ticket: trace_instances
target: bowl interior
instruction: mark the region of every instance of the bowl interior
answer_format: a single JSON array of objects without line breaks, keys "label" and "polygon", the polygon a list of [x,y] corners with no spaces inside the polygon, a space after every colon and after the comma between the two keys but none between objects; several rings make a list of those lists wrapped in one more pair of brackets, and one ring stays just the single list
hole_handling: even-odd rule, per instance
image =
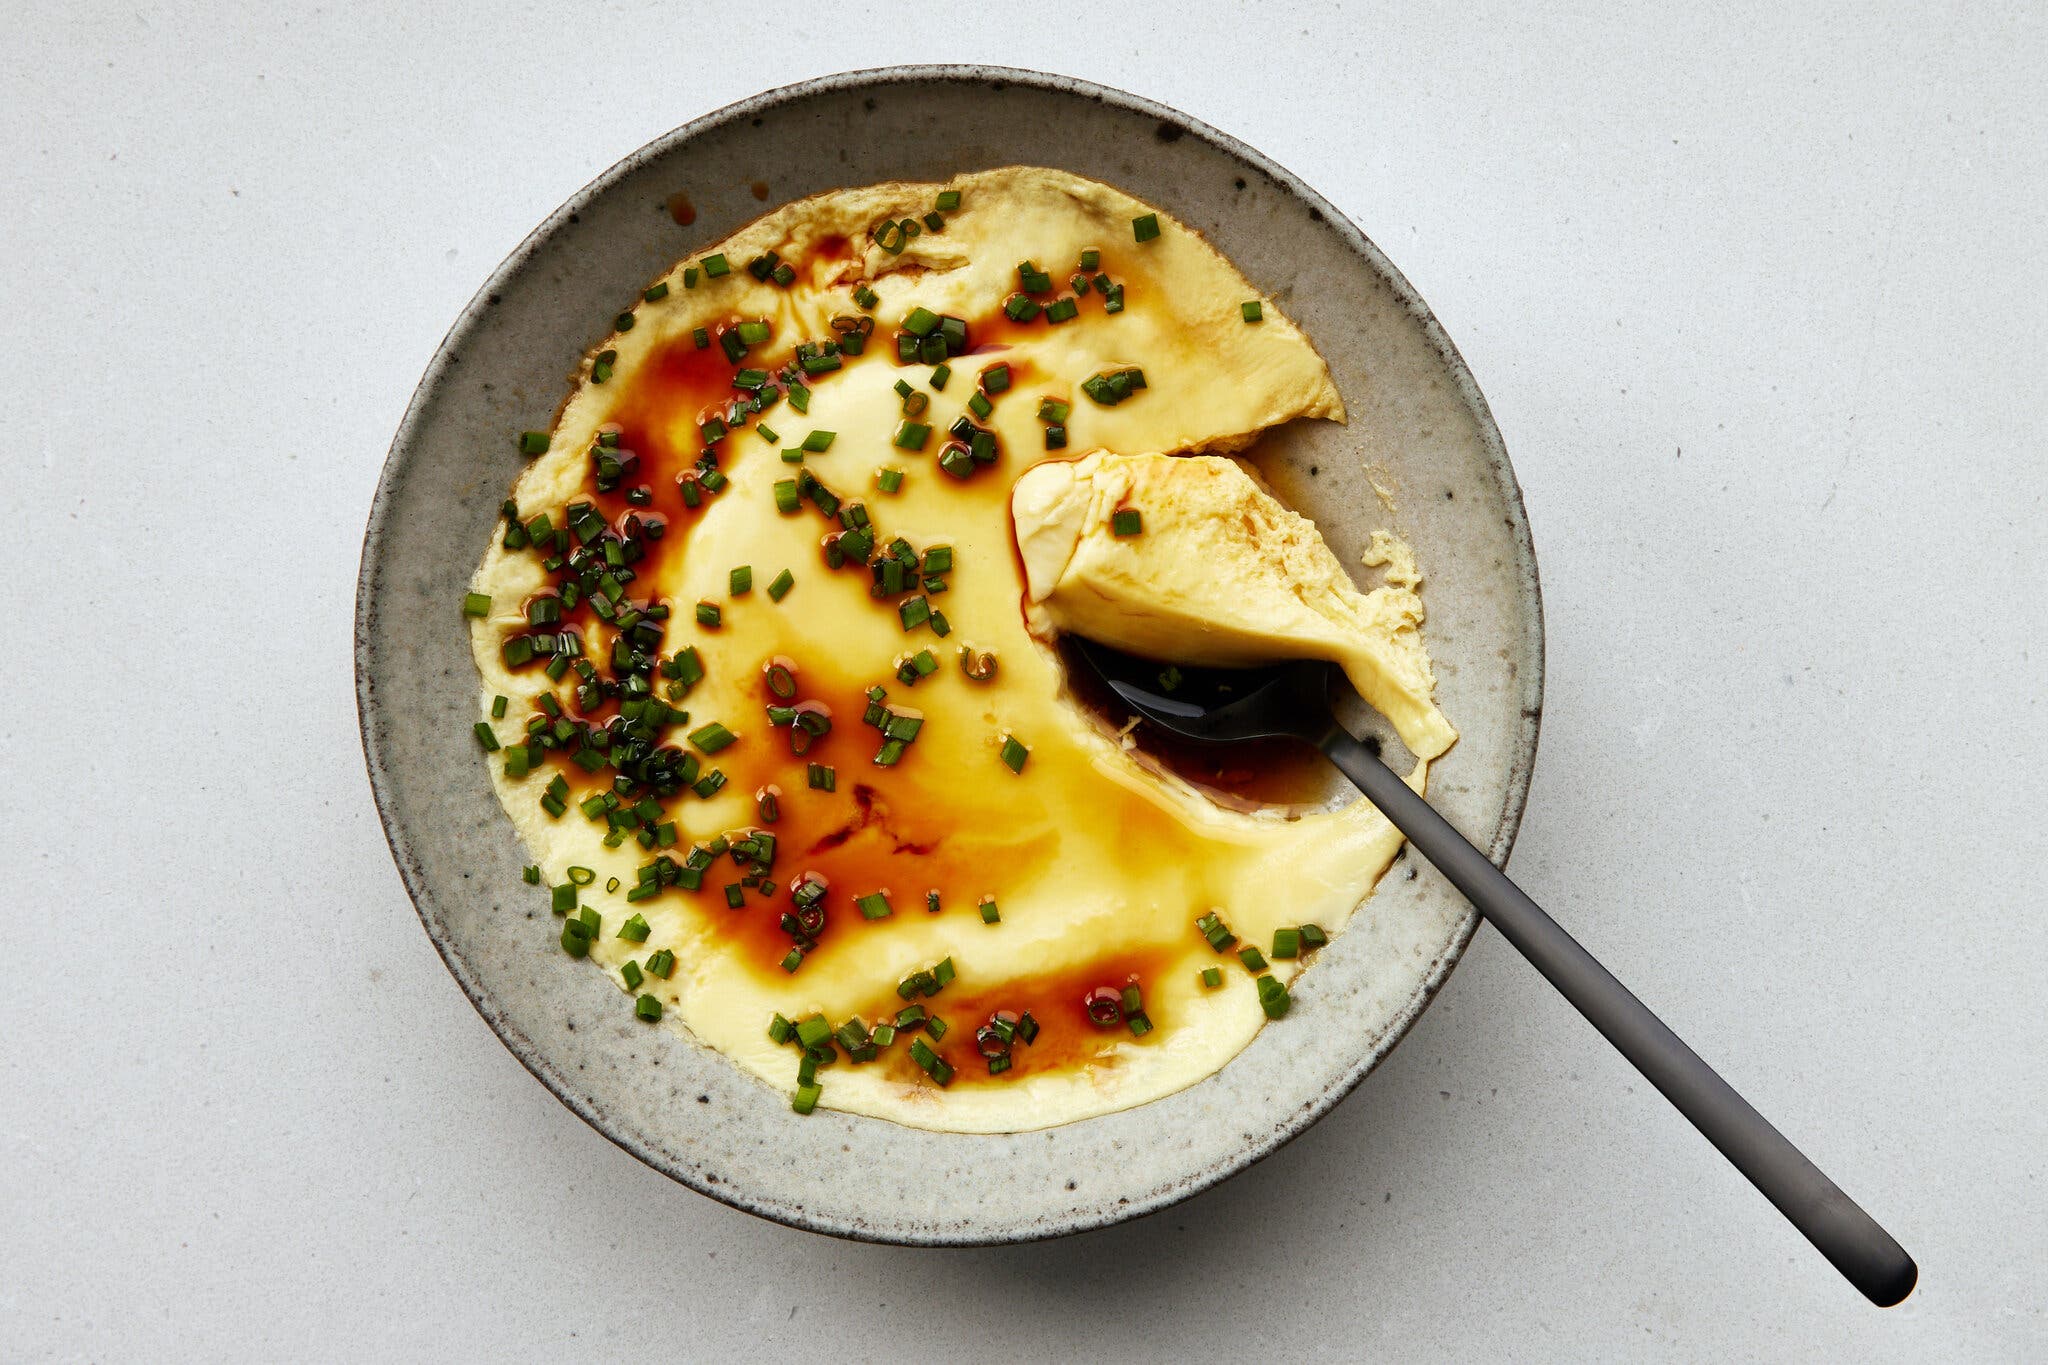
[{"label": "bowl interior", "polygon": [[1247,1166],[1314,1121],[1372,1069],[1427,1004],[1471,934],[1477,917],[1438,877],[1406,856],[1296,988],[1296,1010],[1214,1078],[1137,1110],[1012,1137],[938,1134],[836,1113],[794,1116],[785,1099],[689,1039],[633,1022],[608,979],[553,950],[553,916],[518,876],[525,857],[493,794],[473,744],[475,676],[457,603],[519,465],[515,433],[546,423],[579,356],[649,277],[779,202],[838,186],[1022,163],[1054,165],[1117,184],[1199,228],[1304,327],[1329,362],[1352,415],[1348,426],[1303,422],[1266,440],[1256,459],[1285,498],[1314,517],[1344,562],[1355,565],[1374,528],[1391,525],[1414,547],[1421,569],[1441,705],[1463,737],[1431,775],[1431,800],[1503,861],[1519,820],[1535,748],[1543,656],[1535,566],[1517,487],[1482,397],[1424,305],[1369,241],[1313,192],[1251,150],[1167,108],[1082,82],[997,69],[949,67],[854,73],[766,94],[683,127],[632,156],[566,203],[500,267],[444,340],[397,435],[370,519],[358,592],[357,669],[364,742],[377,802],[403,878],[450,969],[506,1045],[574,1111],[644,1161],[698,1190],[766,1217],[837,1234],[913,1243],[1013,1241],[1098,1226],[1163,1206]]}]

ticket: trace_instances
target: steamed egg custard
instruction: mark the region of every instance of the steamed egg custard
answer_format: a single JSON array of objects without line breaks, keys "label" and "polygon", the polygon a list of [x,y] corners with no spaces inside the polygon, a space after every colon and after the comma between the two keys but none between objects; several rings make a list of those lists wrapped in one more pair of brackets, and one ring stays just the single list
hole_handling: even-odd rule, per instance
[{"label": "steamed egg custard", "polygon": [[1370,892],[1401,839],[1368,802],[1308,811],[1282,802],[1287,775],[1175,768],[1074,696],[1053,640],[1066,627],[1185,663],[1312,655],[1338,659],[1421,758],[1410,782],[1456,737],[1433,704],[1416,577],[1397,542],[1375,541],[1385,582],[1359,594],[1316,533],[1224,454],[1293,418],[1343,419],[1343,404],[1310,341],[1195,232],[1111,187],[1050,169],[1006,168],[935,184],[887,184],[817,195],[770,213],[656,281],[583,365],[552,430],[521,437],[531,457],[464,601],[483,685],[477,736],[567,952],[609,971],[642,1021],[683,1028],[812,1110],[820,1105],[934,1129],[990,1133],[1047,1127],[1154,1100],[1210,1076],[1290,1006],[1287,985]]}]

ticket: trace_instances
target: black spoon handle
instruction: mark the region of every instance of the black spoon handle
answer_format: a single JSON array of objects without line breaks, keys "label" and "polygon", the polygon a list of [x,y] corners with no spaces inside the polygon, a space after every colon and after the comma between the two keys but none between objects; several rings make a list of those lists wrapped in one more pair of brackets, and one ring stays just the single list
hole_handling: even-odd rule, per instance
[{"label": "black spoon handle", "polygon": [[1359,740],[1335,726],[1319,747],[1496,928],[1756,1186],[1849,1281],[1879,1307],[1902,1302],[1916,1284],[1918,1268],[1902,1247],[1566,932]]}]

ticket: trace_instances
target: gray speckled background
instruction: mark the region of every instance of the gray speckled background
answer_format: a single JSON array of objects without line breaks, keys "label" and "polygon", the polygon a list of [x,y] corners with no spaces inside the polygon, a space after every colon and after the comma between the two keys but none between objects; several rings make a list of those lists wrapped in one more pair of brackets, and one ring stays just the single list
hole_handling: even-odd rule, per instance
[{"label": "gray speckled background", "polygon": [[[123,743],[65,738],[89,711],[67,671],[8,674],[5,849],[24,893],[0,1013],[0,1336],[9,1357],[705,1354],[895,1358],[907,1334],[1006,1360],[1115,1348],[1141,1356],[2028,1359],[2048,1353],[2044,926],[2031,873],[2044,849],[2039,641],[2048,631],[2048,558],[2040,550],[2048,125],[2034,77],[2048,49],[2030,6],[1736,9],[1546,20],[1485,4],[1350,12],[1284,4],[1254,45],[1233,11],[1186,5],[1081,42],[1043,7],[965,25],[800,26],[707,63],[700,21],[657,7],[570,20],[538,9],[89,9],[28,18],[0,68],[0,153],[15,190],[0,226],[0,370],[16,400],[0,500],[27,535],[16,591],[62,609],[20,627],[119,678]],[[1066,1243],[970,1253],[856,1247],[774,1227],[680,1189],[609,1146],[534,1084],[451,987],[388,863],[356,756],[347,627],[360,525],[390,431],[445,326],[494,262],[595,169],[684,119],[782,80],[900,59],[1052,60],[1181,107],[1271,153],[1357,218],[1429,300],[1479,375],[1515,456],[1543,557],[1550,661],[1543,752],[1513,871],[1907,1244],[1924,1267],[1917,1296],[1888,1315],[1867,1308],[1487,931],[1413,1035],[1329,1120],[1248,1174],[1164,1215]],[[553,60],[605,94],[567,110],[538,85]]]}]

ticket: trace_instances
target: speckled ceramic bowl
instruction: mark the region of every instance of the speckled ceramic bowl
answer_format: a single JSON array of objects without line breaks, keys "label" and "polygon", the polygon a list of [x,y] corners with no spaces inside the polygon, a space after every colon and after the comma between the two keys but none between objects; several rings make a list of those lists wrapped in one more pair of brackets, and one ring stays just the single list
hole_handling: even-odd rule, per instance
[{"label": "speckled ceramic bowl", "polygon": [[[825,1111],[799,1118],[783,1096],[678,1033],[637,1024],[604,975],[549,948],[548,907],[519,878],[524,858],[470,738],[477,684],[458,602],[520,463],[514,434],[543,423],[562,397],[570,370],[622,301],[685,252],[722,236],[775,203],[838,186],[1022,163],[1052,165],[1111,182],[1198,227],[1299,322],[1328,359],[1352,415],[1348,426],[1302,422],[1266,441],[1258,459],[1283,496],[1313,515],[1345,563],[1355,564],[1373,528],[1391,524],[1414,546],[1422,569],[1441,704],[1463,738],[1430,778],[1431,800],[1498,861],[1506,859],[1523,807],[1537,740],[1543,651],[1536,567],[1516,481],[1479,390],[1428,309],[1382,254],[1316,192],[1251,149],[1167,107],[1076,80],[997,68],[923,67],[845,74],[759,95],[667,134],[612,168],[554,213],[496,271],[451,330],[422,380],[392,447],[369,519],[359,584],[356,656],[362,734],[376,801],[403,879],[451,972],[507,1046],[565,1104],[635,1156],[697,1190],[762,1216],[822,1232],[903,1243],[971,1244],[1045,1237],[1110,1224],[1185,1198],[1260,1159],[1330,1110],[1394,1046],[1444,982],[1478,918],[1432,871],[1406,858],[1296,987],[1294,1012],[1211,1079],[1133,1111],[1009,1137],[938,1134]],[[698,216],[685,230],[667,208],[681,192]],[[1374,492],[1374,479],[1395,495],[1392,513]]]}]

